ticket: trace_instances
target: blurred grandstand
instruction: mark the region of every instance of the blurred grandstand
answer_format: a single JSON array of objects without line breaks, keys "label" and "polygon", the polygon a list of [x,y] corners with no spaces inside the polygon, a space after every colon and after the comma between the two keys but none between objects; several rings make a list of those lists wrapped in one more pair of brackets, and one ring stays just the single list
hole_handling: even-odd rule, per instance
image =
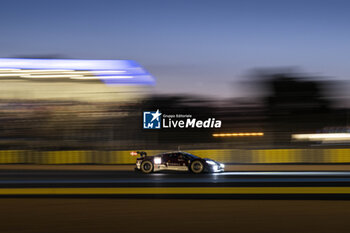
[{"label": "blurred grandstand", "polygon": [[[321,132],[327,134],[327,129],[337,128],[337,133],[347,131],[347,109],[335,108],[332,99],[326,96],[327,87],[324,83],[290,73],[259,73],[255,78],[259,88],[265,90],[265,94],[252,101],[243,99],[215,100],[192,96],[168,96],[152,95],[152,88],[156,80],[143,68],[135,62],[124,60],[90,60],[2,58],[0,62],[0,149],[49,150],[117,150],[142,149],[187,149],[276,148],[303,147],[315,144],[323,145],[325,141],[295,140],[292,135]],[[176,129],[142,130],[142,111],[161,108],[161,112],[190,114],[199,119],[214,117],[222,121],[222,129]],[[347,146],[348,141],[343,139],[340,146]]]}]

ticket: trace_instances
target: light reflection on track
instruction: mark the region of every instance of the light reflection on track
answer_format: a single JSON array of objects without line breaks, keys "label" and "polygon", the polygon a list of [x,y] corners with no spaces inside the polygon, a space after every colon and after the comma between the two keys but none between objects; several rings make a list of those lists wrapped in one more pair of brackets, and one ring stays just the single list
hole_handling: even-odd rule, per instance
[{"label": "light reflection on track", "polygon": [[246,172],[232,172],[214,173],[214,175],[220,176],[224,175],[225,176],[230,175],[249,176],[350,176],[350,172],[346,171],[330,171],[328,172],[322,171],[316,172],[318,171],[294,171],[296,172],[288,171],[287,172],[283,171],[277,172],[279,171],[263,172],[259,171],[255,172],[248,171]]},{"label": "light reflection on track", "polygon": [[169,184],[176,185],[176,183],[183,184],[190,186],[204,184],[223,184],[227,183],[228,186],[240,183],[298,183],[309,183],[313,182],[318,183],[332,183],[341,182],[346,185],[350,183],[350,172],[345,171],[327,172],[310,172],[306,171],[302,172],[298,171],[292,172],[277,172],[273,171],[269,172],[263,172],[259,171],[255,172],[229,172],[209,174],[199,174],[199,175],[188,173],[165,173],[143,174],[131,172],[85,172],[47,171],[48,172],[40,171],[15,171],[13,172],[0,172],[0,184],[2,187],[10,185],[33,184],[33,185],[48,184],[52,185],[56,184],[61,186],[65,184],[90,185],[98,184],[100,186],[104,184],[129,186],[146,184],[149,185],[154,184],[165,185]]}]

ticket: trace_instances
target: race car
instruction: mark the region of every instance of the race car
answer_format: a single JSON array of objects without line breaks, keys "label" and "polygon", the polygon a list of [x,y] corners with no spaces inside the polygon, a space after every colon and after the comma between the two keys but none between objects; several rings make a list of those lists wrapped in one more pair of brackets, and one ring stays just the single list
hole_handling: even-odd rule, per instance
[{"label": "race car", "polygon": [[166,170],[171,171],[189,171],[196,174],[207,172],[213,173],[216,172],[224,172],[224,164],[218,162],[207,158],[201,158],[186,152],[177,151],[175,152],[167,152],[152,156],[147,156],[147,152],[131,152],[131,155],[140,155],[136,161],[136,166],[135,170],[140,171],[144,173],[149,173]]}]

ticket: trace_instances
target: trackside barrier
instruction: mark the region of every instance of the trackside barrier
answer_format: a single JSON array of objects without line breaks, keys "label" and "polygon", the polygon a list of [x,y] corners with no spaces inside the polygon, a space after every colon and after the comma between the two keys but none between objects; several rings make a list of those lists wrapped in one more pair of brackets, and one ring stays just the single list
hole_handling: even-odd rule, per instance
[{"label": "trackside barrier", "polygon": [[[289,163],[350,163],[350,149],[272,149],[254,150],[232,149],[211,149],[209,150],[189,150],[188,152],[199,156],[203,158],[210,158],[225,163],[240,163],[245,164],[254,163],[258,164]],[[0,150],[0,164],[135,164],[135,157],[130,156],[130,151],[43,151],[21,150]],[[158,150],[149,150],[145,151],[150,155],[154,155],[163,152]]]}]

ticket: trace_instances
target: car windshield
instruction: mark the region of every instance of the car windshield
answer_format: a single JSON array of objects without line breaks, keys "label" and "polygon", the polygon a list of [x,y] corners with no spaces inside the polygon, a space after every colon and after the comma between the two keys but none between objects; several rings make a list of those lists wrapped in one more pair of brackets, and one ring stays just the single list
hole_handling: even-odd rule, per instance
[{"label": "car windshield", "polygon": [[186,152],[182,152],[183,154],[193,159],[199,159],[199,157],[192,154]]},{"label": "car windshield", "polygon": [[[192,159],[200,159],[200,157],[194,155],[186,152],[179,152],[182,154]],[[155,157],[170,156],[170,155],[176,153],[174,152],[170,152],[172,153],[166,152],[168,153],[161,153],[153,156]]]}]

